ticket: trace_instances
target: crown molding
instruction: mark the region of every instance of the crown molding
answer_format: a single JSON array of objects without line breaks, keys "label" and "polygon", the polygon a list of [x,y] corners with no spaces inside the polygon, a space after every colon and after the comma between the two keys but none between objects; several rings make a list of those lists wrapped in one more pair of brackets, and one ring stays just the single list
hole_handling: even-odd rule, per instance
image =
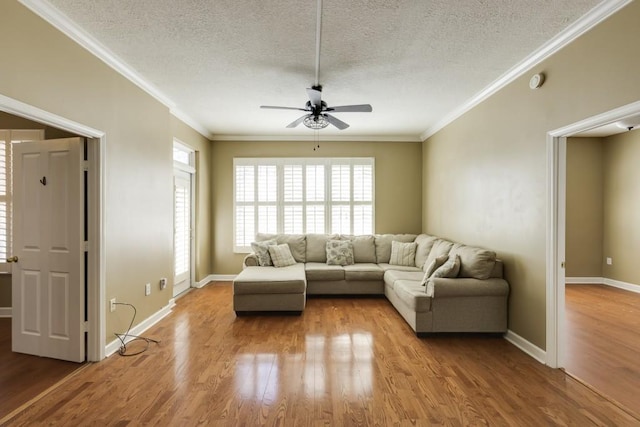
[{"label": "crown molding", "polygon": [[378,136],[345,136],[335,135],[325,136],[285,135],[234,135],[214,134],[210,136],[212,141],[244,141],[259,142],[282,141],[315,142],[321,143],[322,142],[422,142],[419,136],[406,136],[400,135]]},{"label": "crown molding", "polygon": [[64,34],[121,75],[140,88],[169,109],[171,114],[186,123],[207,138],[211,138],[211,133],[198,122],[177,108],[175,102],[147,80],[130,66],[57,9],[46,0],[17,0],[24,6]]},{"label": "crown molding", "polygon": [[175,107],[170,109],[170,112],[173,116],[182,121],[195,130],[208,140],[212,140],[214,135],[204,126],[199,122],[198,122],[186,113],[180,109]]},{"label": "crown molding", "polygon": [[631,0],[607,0],[598,5],[532,53],[478,93],[429,127],[420,135],[420,139],[425,140],[500,90],[533,67],[545,60],[612,15],[633,1]]}]

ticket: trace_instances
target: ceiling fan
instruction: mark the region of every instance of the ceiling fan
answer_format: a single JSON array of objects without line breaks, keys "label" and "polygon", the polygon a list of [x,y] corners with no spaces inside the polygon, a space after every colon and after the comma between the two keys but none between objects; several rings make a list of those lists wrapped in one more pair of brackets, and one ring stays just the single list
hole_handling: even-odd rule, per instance
[{"label": "ceiling fan", "polygon": [[329,113],[352,112],[372,112],[372,106],[368,104],[349,105],[329,107],[326,102],[321,100],[322,87],[319,83],[320,51],[321,32],[322,22],[322,0],[318,0],[316,33],[315,84],[310,88],[306,89],[309,99],[303,108],[292,107],[272,106],[264,105],[259,108],[268,109],[298,110],[306,113],[285,127],[290,128],[294,128],[302,123],[310,129],[318,130],[326,127],[331,124],[340,130],[348,128],[348,124]]},{"label": "ceiling fan", "polygon": [[306,103],[304,108],[272,106],[260,106],[264,109],[277,109],[305,111],[308,112],[285,127],[289,128],[293,128],[303,123],[308,127],[312,129],[321,129],[327,127],[329,123],[341,130],[348,128],[348,124],[329,113],[350,112],[372,112],[372,107],[368,104],[351,105],[330,107],[321,98],[322,87],[319,84],[306,89],[309,99]]}]

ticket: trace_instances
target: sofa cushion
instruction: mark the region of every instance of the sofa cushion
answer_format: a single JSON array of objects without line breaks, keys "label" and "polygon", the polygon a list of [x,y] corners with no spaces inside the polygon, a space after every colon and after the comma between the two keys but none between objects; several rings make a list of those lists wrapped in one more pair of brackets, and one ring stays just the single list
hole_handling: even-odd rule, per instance
[{"label": "sofa cushion", "polygon": [[347,240],[329,240],[326,245],[327,264],[332,265],[349,265],[354,263],[353,248],[351,241]]},{"label": "sofa cushion", "polygon": [[256,236],[256,241],[263,241],[275,238],[278,244],[288,243],[292,255],[297,262],[306,262],[306,236],[299,234],[272,234],[258,233]]},{"label": "sofa cushion", "polygon": [[415,259],[415,267],[423,268],[429,254],[432,248],[434,243],[437,239],[437,237],[425,234],[421,234],[416,237],[415,241],[417,244]]},{"label": "sofa cushion", "polygon": [[289,245],[285,243],[282,244],[269,246],[269,252],[274,266],[278,268],[290,266],[296,264],[296,262],[291,253]]},{"label": "sofa cushion", "polygon": [[427,312],[430,310],[431,302],[431,297],[425,292],[425,287],[421,286],[419,282],[404,280],[397,280],[394,285],[394,291],[400,300],[412,310],[416,312]]},{"label": "sofa cushion", "polygon": [[412,272],[419,272],[423,271],[419,268],[414,266],[403,266],[393,265],[386,263],[380,263],[378,264],[384,271],[391,270],[407,271]]},{"label": "sofa cushion", "polygon": [[414,234],[385,234],[381,235],[375,235],[376,259],[376,263],[389,263],[391,252],[392,241],[395,241],[409,243],[415,241],[416,235]]},{"label": "sofa cushion", "polygon": [[305,265],[305,270],[307,281],[335,281],[344,280],[345,276],[344,268],[339,265],[329,265],[325,263],[307,262]]},{"label": "sofa cushion", "polygon": [[384,270],[376,264],[372,263],[356,263],[356,264],[344,266],[344,276],[346,280],[363,281],[382,280],[384,275]]},{"label": "sofa cushion", "polygon": [[482,280],[488,279],[492,274],[496,261],[496,253],[492,251],[470,246],[455,244],[450,253],[453,254],[457,254],[460,258],[460,271],[457,277],[474,278]]},{"label": "sofa cushion", "polygon": [[446,255],[441,256],[436,258],[427,266],[425,266],[425,271],[421,284],[424,287],[429,277],[430,279],[434,272],[447,262],[450,256]]},{"label": "sofa cushion", "polygon": [[276,243],[278,242],[274,239],[267,240],[258,242],[252,242],[251,247],[253,251],[257,258],[258,264],[260,266],[272,266],[273,264],[269,251],[269,246],[278,244]]},{"label": "sofa cushion", "polygon": [[426,260],[425,261],[424,268],[430,265],[430,264],[434,259],[444,255],[448,255],[450,251],[453,246],[453,243],[442,239],[437,239],[433,244],[432,248]]},{"label": "sofa cushion", "polygon": [[415,266],[415,254],[417,245],[415,242],[407,243],[400,242],[396,241],[392,241],[392,248],[390,257],[389,264],[393,265],[404,266]]},{"label": "sofa cushion", "polygon": [[315,262],[326,263],[326,245],[327,241],[338,238],[338,235],[324,234],[306,234],[306,262]]},{"label": "sofa cushion", "polygon": [[372,235],[360,235],[356,236],[346,235],[340,235],[340,239],[352,241],[353,247],[354,259],[355,263],[376,263],[377,259],[376,258],[375,237]]},{"label": "sofa cushion", "polygon": [[304,264],[297,263],[291,266],[281,268],[267,267],[247,267],[233,280],[233,290],[234,294],[257,294],[304,293],[306,288],[306,284]]},{"label": "sofa cushion", "polygon": [[415,271],[389,270],[385,272],[383,278],[385,283],[393,288],[394,283],[398,280],[405,280],[417,282],[417,284],[420,284],[424,273],[418,269]]},{"label": "sofa cushion", "polygon": [[447,261],[441,266],[434,271],[429,277],[429,279],[434,278],[453,278],[457,277],[460,270],[460,257],[455,254],[450,254]]}]

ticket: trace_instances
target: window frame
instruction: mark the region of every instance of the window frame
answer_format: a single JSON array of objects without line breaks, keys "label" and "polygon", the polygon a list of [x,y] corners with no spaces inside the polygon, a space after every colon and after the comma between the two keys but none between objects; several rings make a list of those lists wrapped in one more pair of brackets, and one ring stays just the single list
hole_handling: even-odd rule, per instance
[{"label": "window frame", "polygon": [[[322,206],[324,211],[324,233],[328,233],[332,228],[332,214],[334,206],[347,206],[349,211],[349,233],[342,234],[354,234],[354,206],[371,206],[371,234],[375,233],[375,158],[371,157],[336,158],[249,158],[235,157],[233,161],[233,244],[235,253],[247,253],[252,251],[247,241],[239,242],[238,227],[238,214],[240,207],[253,207],[249,220],[244,223],[253,225],[254,235],[259,232],[267,232],[259,229],[258,213],[260,206],[273,206],[274,202],[259,201],[258,174],[258,167],[263,166],[276,166],[276,220],[274,233],[285,233],[285,208],[289,206],[302,206],[302,227],[301,234],[316,231],[309,231],[307,209],[311,206]],[[286,166],[302,166],[301,181],[301,201],[285,200],[285,184],[284,179]],[[334,201],[332,195],[333,186],[332,179],[334,166],[349,166],[349,200]],[[354,191],[354,169],[358,166],[364,166],[370,168],[371,181],[370,186],[370,200],[357,200]],[[308,166],[323,166],[323,200],[308,200]],[[253,168],[253,184],[252,193],[253,199],[249,201],[238,200],[238,167],[248,167]],[[245,232],[243,241],[247,238]],[[364,188],[368,190],[368,183]]]}]

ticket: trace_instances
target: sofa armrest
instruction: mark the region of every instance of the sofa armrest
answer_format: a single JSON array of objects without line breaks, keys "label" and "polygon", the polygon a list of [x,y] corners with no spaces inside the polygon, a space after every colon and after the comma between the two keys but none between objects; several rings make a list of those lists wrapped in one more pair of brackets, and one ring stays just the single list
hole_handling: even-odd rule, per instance
[{"label": "sofa armrest", "polygon": [[259,266],[258,260],[257,256],[253,253],[248,253],[250,254],[246,255],[243,261],[243,269],[250,266]]},{"label": "sofa armrest", "polygon": [[507,296],[509,293],[509,286],[506,280],[497,278],[490,278],[485,280],[481,280],[472,278],[436,278],[429,279],[425,290],[427,294],[433,298],[448,297],[488,296]]}]

